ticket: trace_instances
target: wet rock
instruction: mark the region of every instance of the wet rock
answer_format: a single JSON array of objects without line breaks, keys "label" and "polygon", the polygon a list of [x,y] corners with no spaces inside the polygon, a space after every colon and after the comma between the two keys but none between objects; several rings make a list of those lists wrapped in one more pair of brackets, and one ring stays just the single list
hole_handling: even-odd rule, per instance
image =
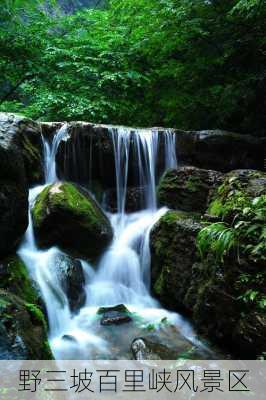
[{"label": "wet rock", "polygon": [[80,309],[84,305],[86,298],[86,294],[84,289],[85,283],[85,277],[83,271],[82,265],[80,261],[69,256],[64,254],[57,254],[55,262],[55,266],[60,284],[66,295],[68,299],[71,311],[76,311]]},{"label": "wet rock", "polygon": [[4,181],[0,181],[0,258],[4,257],[15,250],[19,244],[28,226],[28,194],[26,186],[11,182],[11,183]]},{"label": "wet rock", "polygon": [[63,335],[62,338],[64,340],[71,343],[77,343],[77,341],[75,337],[71,335]]},{"label": "wet rock", "polygon": [[[125,209],[127,213],[134,212],[135,212],[143,208],[144,200],[144,190],[146,190],[142,187],[129,187],[127,188],[126,197]],[[113,213],[117,212],[117,192],[115,188],[106,191],[105,199],[106,207],[108,211]]]},{"label": "wet rock", "polygon": [[81,183],[88,182],[92,179],[100,182],[104,189],[106,188],[115,187],[116,183],[115,178],[115,165],[113,145],[110,133],[107,126],[97,125],[85,122],[73,122],[68,125],[68,135],[66,139],[59,144],[58,151],[56,156],[57,166],[57,174],[62,179]]},{"label": "wet rock", "polygon": [[[258,253],[255,259],[249,257],[247,249],[228,252],[221,261],[210,252],[203,260],[198,254],[196,237],[204,222],[199,223],[191,213],[181,213],[177,211],[169,211],[155,225],[151,232],[151,241],[152,279],[153,289],[163,304],[173,309],[178,310],[182,309],[189,313],[194,323],[200,332],[230,349],[238,356],[249,358],[259,357],[264,351],[265,347],[262,338],[266,334],[265,313],[262,307],[254,301],[243,301],[243,296],[254,284],[254,277],[259,277],[256,282],[254,290],[258,290],[262,296],[265,292],[264,255]],[[237,215],[257,197],[265,194],[265,173],[251,170],[237,170],[224,175],[221,185],[214,192],[207,212],[208,222],[213,223],[222,220],[230,226]],[[246,222],[253,217],[251,212],[251,217],[246,216]],[[248,284],[243,277],[249,277]],[[257,223],[261,223],[258,218]]]},{"label": "wet rock", "polygon": [[[192,350],[194,350],[192,344],[179,334],[176,334],[175,341],[167,343],[166,339],[157,334],[152,334],[134,339],[131,345],[131,349],[134,359],[139,360],[169,360],[178,359],[183,353],[187,353],[191,352],[192,359],[193,357]],[[195,353],[196,356],[196,350]]]},{"label": "wet rock", "polygon": [[0,290],[0,331],[1,335],[0,344],[0,359],[21,359],[44,360],[53,358],[51,352],[48,342],[47,335],[47,326],[42,312],[36,305],[25,302],[18,297],[3,290]]},{"label": "wet rock", "polygon": [[42,179],[42,150],[40,130],[38,124],[25,118],[12,114],[4,113],[0,113],[0,258],[5,256],[15,250],[27,228],[28,222],[28,186],[34,184]]},{"label": "wet rock", "polygon": [[[18,115],[7,113],[0,113],[0,152],[6,150],[5,158],[3,158],[1,153],[1,162],[5,171],[1,168],[5,177],[10,177],[12,175],[16,177],[20,176],[20,180],[24,181],[25,176],[29,186],[37,183],[43,181],[43,168],[42,163],[43,155],[43,151],[41,135],[41,130],[39,124],[27,118]],[[15,153],[19,153],[18,159],[17,161],[15,158]]]},{"label": "wet rock", "polygon": [[42,134],[48,141],[52,142],[53,138],[56,133],[64,124],[64,122],[41,122],[39,123],[41,130]]},{"label": "wet rock", "polygon": [[201,169],[193,167],[182,167],[177,169],[172,169],[165,172],[160,181],[157,189],[159,203],[172,209],[196,212],[204,212],[207,208],[209,196],[212,190],[221,182],[222,174],[216,171]]},{"label": "wet rock", "polygon": [[41,247],[59,246],[67,252],[81,258],[86,258],[93,261],[102,254],[103,250],[107,247],[112,238],[112,229],[109,221],[95,201],[89,194],[75,185],[70,183],[56,183],[45,188],[37,198],[32,211],[34,229],[36,234],[37,241]]},{"label": "wet rock", "polygon": [[98,315],[101,315],[101,319],[100,321],[101,325],[119,325],[125,323],[131,322],[132,320],[131,314],[127,308],[126,308],[123,304],[111,307],[101,307],[97,312]]},{"label": "wet rock", "polygon": [[265,138],[259,138],[248,135],[240,134],[219,130],[195,131],[180,131],[176,130],[176,145],[177,155],[179,162],[201,168],[211,169],[226,172],[233,170],[233,169],[248,168],[263,170],[264,166],[264,158]]},{"label": "wet rock", "polygon": [[44,308],[42,300],[41,300],[39,291],[32,280],[29,275],[26,267],[24,263],[19,256],[15,255],[11,255],[0,261],[0,289],[6,290],[13,294],[17,295],[23,300],[29,303],[35,304],[41,306],[41,308]]},{"label": "wet rock", "polygon": [[151,274],[154,291],[161,301],[169,307],[176,309],[179,307],[183,308],[183,299],[189,286],[191,277],[193,263],[198,259],[196,244],[196,237],[201,228],[201,224],[193,219],[193,214],[175,211],[168,211],[155,225],[151,231],[150,240],[152,263],[152,269]]}]

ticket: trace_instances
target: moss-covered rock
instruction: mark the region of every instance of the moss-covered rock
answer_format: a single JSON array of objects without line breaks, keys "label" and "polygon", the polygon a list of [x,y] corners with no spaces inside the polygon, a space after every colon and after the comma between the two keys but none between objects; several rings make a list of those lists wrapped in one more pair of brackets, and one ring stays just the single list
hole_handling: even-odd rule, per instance
[{"label": "moss-covered rock", "polygon": [[216,171],[201,169],[193,167],[183,167],[176,169],[167,170],[160,180],[157,192],[159,203],[172,209],[196,212],[203,212],[206,210],[209,196],[214,187],[218,185],[221,180],[222,174]]},{"label": "moss-covered rock", "polygon": [[[10,175],[10,171],[14,171],[16,175],[25,175],[25,177],[29,186],[42,181],[43,177],[43,168],[42,163],[43,155],[43,151],[40,125],[32,120],[15,114],[7,113],[0,113],[0,148],[2,147],[10,151],[16,151],[19,155],[19,165],[17,165],[17,160],[13,158],[13,165],[9,165],[9,170],[5,175],[6,179]],[[1,164],[4,161],[1,156]]]},{"label": "moss-covered rock", "polygon": [[207,212],[211,215],[217,216],[229,221],[232,221],[235,216],[247,206],[248,206],[251,200],[266,193],[266,173],[261,171],[249,170],[236,170],[224,175],[222,184],[217,187],[212,196]]},{"label": "moss-covered rock", "polygon": [[11,255],[5,259],[0,262],[0,288],[8,291],[18,296],[22,299],[28,303],[38,304],[42,304],[39,294],[28,274],[28,272],[24,263],[17,255]]},{"label": "moss-covered rock", "polygon": [[[249,251],[242,251],[242,247],[238,246],[237,251],[230,251],[224,254],[222,259],[216,257],[212,252],[205,254],[205,258],[201,259],[197,251],[197,234],[204,225],[204,218],[199,225],[193,216],[185,216],[175,211],[170,211],[163,216],[154,227],[151,234],[152,274],[153,290],[162,302],[176,310],[183,309],[187,311],[201,332],[231,349],[236,355],[242,358],[257,358],[265,351],[265,342],[262,338],[266,336],[266,316],[265,309],[266,291],[265,252],[257,250],[256,257],[249,257]],[[265,190],[265,174],[257,171],[234,171],[225,177],[224,182],[215,194],[208,212],[213,212],[213,201],[219,200],[219,210],[214,213],[219,218],[223,218],[229,223],[236,220],[251,200],[258,196],[262,197]],[[257,225],[251,229],[254,236],[254,230],[261,223],[263,216],[263,209],[261,204],[260,213],[246,212],[243,226],[250,228],[248,217],[252,218],[252,224]],[[259,240],[264,240],[262,235]],[[256,243],[252,243],[253,249]]]},{"label": "moss-covered rock", "polygon": [[5,113],[0,113],[0,258],[4,257],[15,250],[28,226],[28,187],[33,184],[40,181],[43,175],[42,160],[42,151],[41,132],[37,123],[17,115]]},{"label": "moss-covered rock", "polygon": [[151,231],[150,242],[152,258],[152,279],[154,291],[161,301],[169,307],[173,308],[184,307],[183,301],[187,290],[190,284],[193,263],[197,260],[196,237],[201,227],[200,223],[195,221],[192,214],[175,211],[168,211],[155,225]]},{"label": "moss-covered rock", "polygon": [[37,240],[40,246],[45,247],[56,245],[76,256],[83,257],[93,260],[98,257],[110,242],[112,238],[112,229],[109,221],[97,204],[89,194],[76,185],[69,183],[58,183],[48,186],[43,190],[37,198],[32,211],[34,229],[35,231]]},{"label": "moss-covered rock", "polygon": [[0,345],[0,359],[53,359],[47,337],[47,328],[44,316],[41,310],[34,304],[25,302],[17,296],[6,291],[0,289],[0,330],[1,334]]}]

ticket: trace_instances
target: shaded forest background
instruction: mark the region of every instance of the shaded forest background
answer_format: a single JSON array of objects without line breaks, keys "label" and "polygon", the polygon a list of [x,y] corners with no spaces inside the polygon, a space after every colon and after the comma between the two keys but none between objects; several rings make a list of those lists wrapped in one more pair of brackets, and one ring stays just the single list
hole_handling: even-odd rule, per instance
[{"label": "shaded forest background", "polygon": [[266,120],[266,103],[265,99],[266,79],[266,37],[265,32],[266,0],[112,0],[108,1],[86,0],[61,0],[43,1],[3,0],[3,5],[0,9],[0,111],[18,112],[33,118],[43,120],[86,120],[94,122],[144,126],[168,126],[186,129],[199,129],[220,128],[259,135],[263,134]]}]

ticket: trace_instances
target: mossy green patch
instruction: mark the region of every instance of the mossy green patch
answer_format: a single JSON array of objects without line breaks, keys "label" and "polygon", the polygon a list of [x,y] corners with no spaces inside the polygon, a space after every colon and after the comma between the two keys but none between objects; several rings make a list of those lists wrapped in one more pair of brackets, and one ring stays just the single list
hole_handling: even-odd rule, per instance
[{"label": "mossy green patch", "polygon": [[202,184],[202,180],[197,176],[190,176],[187,181],[186,183],[187,189],[191,191],[192,192],[196,192],[201,188]]},{"label": "mossy green patch", "polygon": [[26,308],[31,315],[33,320],[33,321],[40,322],[45,326],[47,332],[47,326],[45,318],[43,313],[39,307],[37,305],[29,303],[25,303]]},{"label": "mossy green patch", "polygon": [[34,224],[37,228],[42,223],[43,219],[45,216],[46,209],[48,205],[48,195],[49,191],[52,186],[53,185],[48,185],[38,196],[36,200],[33,208],[31,212],[33,217]]},{"label": "mossy green patch", "polygon": [[154,285],[154,291],[156,295],[160,296],[162,294],[164,281],[163,276],[163,270],[162,270],[159,276],[159,277],[156,281]]},{"label": "mossy green patch", "polygon": [[73,215],[78,217],[79,219],[83,217],[82,222],[84,226],[88,225],[91,229],[95,225],[104,220],[95,202],[83,194],[74,184],[68,183],[60,183],[47,186],[40,194],[37,198],[32,212],[33,216],[34,224],[37,228],[42,222],[48,209],[52,209],[54,207],[62,208],[71,212]]},{"label": "mossy green patch", "polygon": [[16,255],[12,255],[14,256],[10,256],[0,263],[0,277],[1,275],[0,284],[0,288],[3,289],[8,290],[13,293],[20,297],[24,300],[31,303],[39,303],[39,296],[36,290],[33,285],[28,273],[27,269],[23,261]]}]

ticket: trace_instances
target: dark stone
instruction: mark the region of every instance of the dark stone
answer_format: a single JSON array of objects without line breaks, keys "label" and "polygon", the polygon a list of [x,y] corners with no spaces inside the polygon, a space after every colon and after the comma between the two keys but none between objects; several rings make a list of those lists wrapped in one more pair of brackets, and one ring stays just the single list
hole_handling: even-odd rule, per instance
[{"label": "dark stone", "polygon": [[132,318],[130,316],[126,315],[122,315],[118,312],[114,311],[110,311],[105,314],[104,315],[101,319],[101,325],[117,325],[129,322],[133,321],[132,320]]},{"label": "dark stone", "polygon": [[[126,201],[125,208],[126,212],[130,213],[131,212],[135,212],[143,208],[144,200],[144,188],[142,187],[129,187],[127,188],[126,197]],[[117,211],[117,192],[115,188],[106,191],[105,196],[105,203],[107,211],[114,213],[118,212]]]},{"label": "dark stone", "polygon": [[84,258],[94,261],[101,255],[112,239],[112,230],[110,222],[93,198],[81,188],[76,185],[64,182],[66,183],[57,183],[46,187],[37,198],[34,206],[32,210],[33,223],[37,241],[41,247],[49,247],[54,245],[58,246],[75,257]]},{"label": "dark stone", "polygon": [[131,347],[132,353],[135,360],[168,360],[173,359],[173,354],[172,349],[167,347],[167,346],[160,343],[156,337],[141,337],[133,340]]},{"label": "dark stone", "polygon": [[80,261],[69,256],[64,254],[58,254],[55,261],[55,266],[60,284],[66,295],[68,299],[71,311],[76,311],[80,309],[84,305],[86,298],[86,294],[84,289],[85,283],[85,277],[83,271],[82,265]]},{"label": "dark stone", "polygon": [[74,343],[78,343],[77,342],[76,338],[71,335],[64,335],[63,334],[62,339],[68,342]]},{"label": "dark stone", "polygon": [[0,290],[0,331],[1,335],[0,344],[0,359],[16,359],[45,360],[53,358],[51,352],[48,342],[47,335],[47,326],[42,311],[35,305],[30,303],[26,303],[18,297],[3,290]]},{"label": "dark stone", "polygon": [[[14,114],[4,113],[0,113],[0,138],[1,170],[0,179],[3,174],[5,178],[11,178],[11,180],[18,180],[23,184],[26,177],[28,186],[41,182],[43,179],[43,150],[41,134],[41,130],[39,124],[29,119]],[[1,153],[4,149],[8,154],[3,158]]]},{"label": "dark stone", "polygon": [[26,187],[18,184],[6,182],[1,182],[0,185],[0,258],[4,257],[15,250],[22,238],[28,226],[28,199]]},{"label": "dark stone", "polygon": [[5,256],[15,250],[28,226],[28,186],[36,183],[42,180],[43,176],[42,159],[42,146],[40,130],[38,124],[28,119],[12,114],[4,113],[0,113],[0,258]]},{"label": "dark stone", "polygon": [[211,169],[226,172],[236,169],[245,168],[263,170],[264,166],[264,151],[266,142],[266,138],[259,138],[248,135],[240,134],[218,130],[196,131],[182,131],[176,130],[176,145],[177,155],[179,162],[195,166],[201,168]]},{"label": "dark stone", "polygon": [[84,122],[73,122],[68,125],[68,137],[59,144],[58,151],[56,156],[57,166],[57,174],[61,179],[68,180],[80,183],[88,183],[92,180],[101,182],[103,188],[115,187],[115,165],[113,145],[111,137],[107,127]]},{"label": "dark stone", "polygon": [[54,136],[57,132],[64,124],[64,122],[41,122],[39,123],[43,137],[46,139],[50,142],[52,142]]},{"label": "dark stone", "polygon": [[98,309],[97,314],[102,316],[100,321],[101,325],[117,325],[130,322],[132,321],[131,313],[129,311],[123,304],[120,304],[120,305],[108,307],[102,307]]},{"label": "dark stone", "polygon": [[190,283],[193,263],[198,259],[196,244],[196,237],[201,228],[200,223],[194,221],[192,214],[175,211],[168,211],[155,225],[152,230],[150,236],[150,242],[152,261],[152,268],[151,275],[153,287],[155,292],[158,297],[164,304],[173,309],[184,308],[183,300]]},{"label": "dark stone", "polygon": [[221,181],[222,175],[220,172],[192,167],[182,167],[177,169],[172,169],[165,172],[160,181],[157,189],[159,203],[172,209],[179,210],[197,212],[204,212],[208,205],[208,201],[210,193]]}]

